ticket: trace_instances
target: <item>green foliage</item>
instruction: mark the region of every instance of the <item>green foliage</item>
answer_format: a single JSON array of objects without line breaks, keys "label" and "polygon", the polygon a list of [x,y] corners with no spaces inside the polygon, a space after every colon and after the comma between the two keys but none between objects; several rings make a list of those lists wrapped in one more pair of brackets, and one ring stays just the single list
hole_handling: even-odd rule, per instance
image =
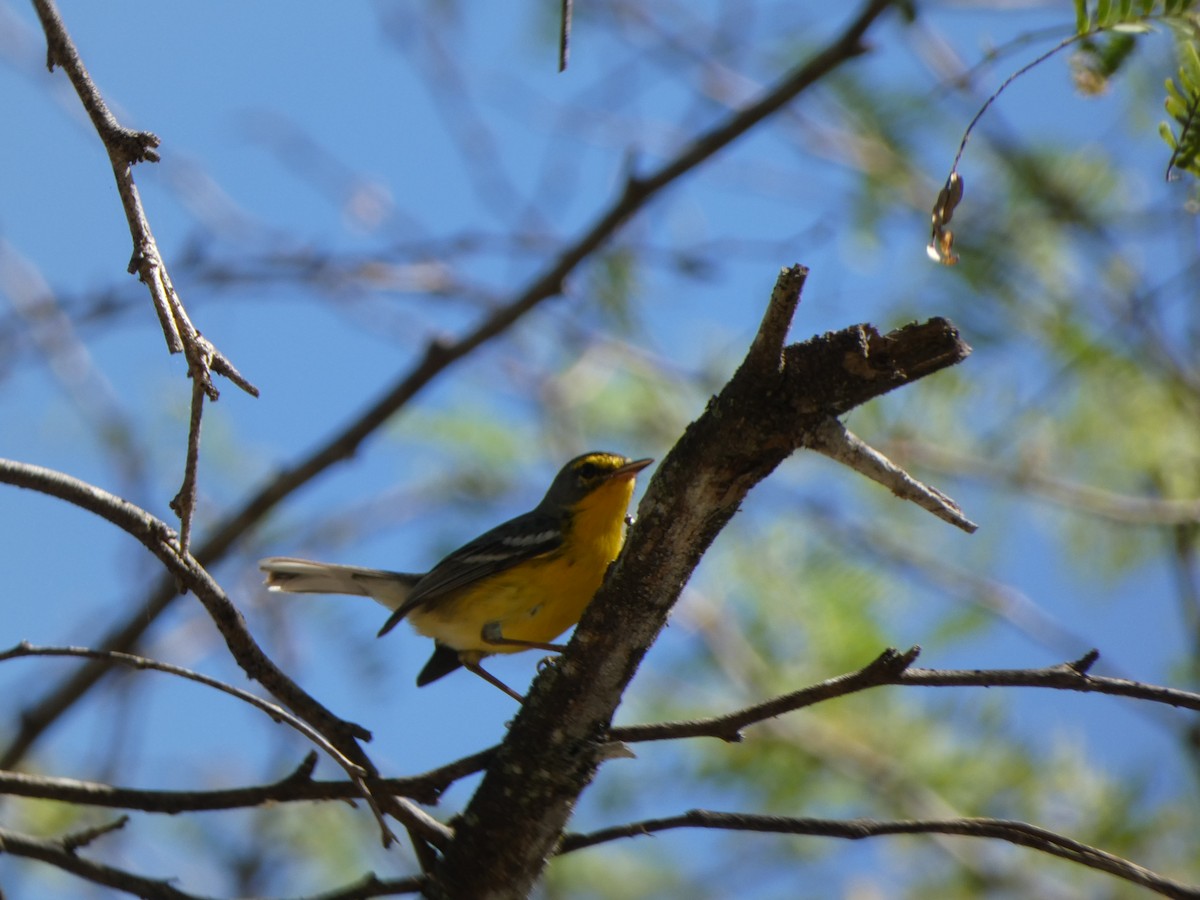
[{"label": "green foliage", "polygon": [[1181,171],[1200,177],[1200,56],[1196,48],[1200,25],[1194,13],[1195,0],[1166,0],[1161,4],[1152,0],[1098,0],[1091,8],[1086,0],[1075,0],[1076,31],[1083,39],[1074,58],[1076,83],[1085,93],[1099,93],[1126,62],[1134,50],[1136,37],[1151,30],[1151,23],[1161,22],[1170,26],[1175,36],[1176,73],[1165,81],[1165,108],[1172,121],[1160,123],[1159,133],[1172,151],[1167,167],[1168,178]]},{"label": "green foliage", "polygon": [[1076,85],[1083,93],[1100,94],[1107,86],[1109,81],[1121,68],[1136,48],[1137,42],[1134,35],[1124,32],[1111,32],[1086,38],[1081,41],[1072,61]]},{"label": "green foliage", "polygon": [[1146,23],[1150,20],[1170,19],[1185,16],[1194,6],[1196,0],[1097,0],[1093,5],[1086,0],[1074,0],[1076,32],[1081,35],[1094,31],[1117,28],[1123,28],[1133,31],[1145,30]]},{"label": "green foliage", "polygon": [[1200,56],[1195,39],[1181,39],[1176,43],[1181,64],[1175,78],[1166,78],[1166,111],[1175,123],[1175,128],[1165,122],[1160,124],[1160,134],[1173,152],[1168,167],[1168,176],[1177,171],[1186,171],[1200,178]]}]

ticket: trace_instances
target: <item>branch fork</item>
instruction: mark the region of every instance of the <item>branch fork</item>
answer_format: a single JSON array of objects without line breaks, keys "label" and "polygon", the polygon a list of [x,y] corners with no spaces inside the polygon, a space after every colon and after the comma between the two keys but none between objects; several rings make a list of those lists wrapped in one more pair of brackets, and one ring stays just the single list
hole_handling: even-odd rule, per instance
[{"label": "branch fork", "polygon": [[[862,469],[962,527],[970,525],[950,499],[903,474],[878,454],[838,432],[837,417],[882,394],[965,359],[971,350],[948,321],[935,319],[882,335],[869,325],[855,326],[793,345],[784,344],[808,270],[798,265],[781,270],[759,329],[744,360],[725,387],[681,436],[652,478],[624,548],[583,617],[559,665],[540,674],[456,830],[455,838],[433,875],[440,896],[480,896],[485,887],[472,873],[487,873],[490,883],[507,885],[505,896],[524,895],[559,839],[575,801],[595,774],[606,738],[625,740],[625,734],[611,728],[612,716],[640,660],[656,638],[700,558],[755,485],[799,447],[818,445],[833,452],[839,445]],[[911,660],[899,655],[879,664],[906,668]],[[735,741],[739,726],[728,722],[721,736]],[[499,836],[493,823],[504,821],[507,826]]]},{"label": "branch fork", "polygon": [[135,249],[127,269],[147,285],[170,353],[184,353],[188,363],[188,374],[197,389],[193,390],[191,424],[183,485],[170,507],[181,517],[180,552],[186,554],[194,512],[200,422],[205,398],[216,402],[219,394],[212,381],[212,372],[225,376],[255,398],[260,394],[214,346],[195,329],[173,284],[151,229],[130,169],[136,162],[158,162],[160,140],[154,133],[126,128],[117,121],[90,76],[52,0],[32,0],[47,39],[47,66],[52,72],[57,64],[67,74],[108,154]]}]

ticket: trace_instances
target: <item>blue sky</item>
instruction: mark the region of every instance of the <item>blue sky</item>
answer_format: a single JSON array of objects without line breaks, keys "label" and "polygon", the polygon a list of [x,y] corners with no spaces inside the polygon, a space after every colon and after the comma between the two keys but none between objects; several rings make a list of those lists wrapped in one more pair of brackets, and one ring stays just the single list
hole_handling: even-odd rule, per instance
[{"label": "blue sky", "polygon": [[[458,23],[420,31],[391,4],[161,4],[127,0],[102,4],[62,2],[62,13],[94,78],[123,123],[161,136],[163,162],[135,170],[153,229],[194,321],[263,391],[255,401],[228,385],[206,416],[199,535],[253,485],[315,447],[411,364],[432,334],[461,332],[480,309],[445,297],[248,285],[222,292],[185,260],[198,239],[224,264],[267,249],[329,248],[369,257],[398,243],[441,240],[463,231],[498,235],[514,225],[545,241],[576,234],[615,195],[626,164],[648,167],[722,109],[696,99],[580,9],[570,71],[556,75],[549,12],[534,4],[425,4]],[[24,3],[0,0],[0,92],[10,124],[0,142],[0,247],[8,272],[37,272],[67,303],[101,287],[135,300],[115,328],[80,331],[93,367],[146,440],[147,479],[125,484],[48,367],[26,352],[0,369],[0,456],[41,463],[122,493],[164,518],[180,477],[189,391],[182,360],[167,356],[144,290],[124,271],[131,248],[106,159],[62,73],[47,74],[34,16]],[[754,330],[778,266],[800,261],[813,269],[793,332],[797,338],[867,320],[887,329],[906,321],[893,305],[900,285],[912,316],[973,317],[989,300],[965,295],[925,258],[927,200],[862,232],[845,226],[845,201],[858,174],[818,155],[814,126],[837,100],[826,92],[798,106],[794,128],[808,140],[756,134],[657,203],[622,235],[655,246],[741,241],[752,251],[719,256],[712,278],[687,282],[653,266],[639,275],[636,336],[610,339],[685,375],[721,359],[732,367]],[[507,441],[538,440],[538,397],[522,390],[546,370],[571,368],[570,350],[542,337],[575,327],[594,338],[605,321],[587,312],[586,279],[574,278],[569,291],[421,394],[416,405],[348,462],[290,499],[237,558],[216,569],[266,647],[296,654],[317,697],[377,732],[372,754],[382,768],[413,772],[498,741],[513,708],[489,687],[462,675],[418,692],[412,682],[429,649],[421,639],[397,632],[387,650],[359,655],[381,620],[368,602],[295,598],[296,617],[279,613],[256,588],[253,556],[294,552],[295,528],[398,487],[412,500],[473,463],[424,439],[466,409],[501,410],[513,423]],[[157,575],[156,565],[130,538],[59,502],[6,488],[0,495],[0,543],[6,596],[0,643],[88,644],[129,610]],[[1167,683],[1183,646],[1166,572],[1141,568],[1120,579],[1081,579],[1058,537],[1062,514],[1018,499],[1000,510],[972,484],[951,487],[970,515],[985,508],[1006,533],[978,571],[1017,587],[1128,677]],[[615,445],[591,421],[559,430],[543,451],[501,473],[507,487],[493,506],[396,512],[397,524],[326,551],[347,562],[417,570],[481,529],[534,504],[563,458],[592,446],[661,457],[667,445]],[[1124,195],[1159,192],[1164,153],[1151,124],[1126,122],[1123,93],[1088,101],[1073,94],[1061,59],[1019,81],[996,106],[991,125],[1021,138],[1125,152]],[[136,776],[146,786],[180,770],[205,777],[205,754],[224,754],[247,710],[159,678],[130,708],[177,738],[169,747],[148,746]],[[1093,758],[1118,770],[1162,756],[1168,739],[1128,704],[1102,697],[1070,701],[1070,730],[1079,728]],[[1069,26],[1069,13],[1034,8],[1003,14],[932,4],[936,28],[971,62],[989,46],[1048,25]],[[235,678],[212,631],[184,597],[151,638],[152,655]],[[930,647],[924,665],[1014,667],[1052,664],[1062,657],[1011,629],[994,628],[983,643]],[[833,488],[851,502],[863,492],[825,460],[799,459],[748,501],[748,516]],[[504,297],[545,260],[539,252],[467,256],[450,275],[478,289],[479,304]],[[925,78],[932,102],[961,105],[964,128],[973,104],[944,98],[916,63],[916,37],[889,21],[862,62],[879,80]],[[1016,410],[1051,377],[1035,355],[983,343],[968,364],[983,382],[1007,380]],[[78,749],[104,730],[105,710],[69,717],[42,745],[63,775],[101,777]],[[919,580],[906,588],[894,642],[928,644],[927,631],[952,601]],[[63,666],[29,660],[0,666],[0,685],[7,696],[35,697]],[[912,510],[910,535],[951,559],[972,562],[972,541]],[[919,134],[930,202],[953,157],[960,131]],[[224,777],[251,781],[298,753],[299,743],[281,735]],[[960,216],[964,232],[986,219],[994,185],[975,186],[983,142],[963,165],[969,194]],[[1060,696],[1022,692],[1017,723],[1031,733],[1062,718]],[[799,26],[809,13],[776,3],[746,33],[771,36]],[[533,672],[530,657],[495,662],[500,677],[522,685]],[[676,628],[649,657],[670,660],[686,639]],[[681,420],[699,411],[704,391],[679,390]],[[738,88],[751,95],[764,67],[748,61]],[[964,401],[963,422],[986,416],[995,389],[984,403]],[[424,79],[439,51],[448,60],[435,90]],[[802,33],[789,48],[797,55],[823,35]],[[399,284],[429,272],[389,271]],[[991,87],[1029,54],[984,81]],[[11,313],[0,284],[0,320]]]}]

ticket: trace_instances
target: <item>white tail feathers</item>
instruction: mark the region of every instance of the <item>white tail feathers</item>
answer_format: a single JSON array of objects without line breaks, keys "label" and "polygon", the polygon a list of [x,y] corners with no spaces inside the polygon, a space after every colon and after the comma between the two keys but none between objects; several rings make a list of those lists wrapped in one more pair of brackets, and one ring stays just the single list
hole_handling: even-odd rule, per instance
[{"label": "white tail feathers", "polygon": [[259,567],[266,575],[265,582],[269,590],[277,592],[339,594],[368,596],[393,612],[405,602],[422,575],[323,563],[287,557],[272,557],[260,561]]}]

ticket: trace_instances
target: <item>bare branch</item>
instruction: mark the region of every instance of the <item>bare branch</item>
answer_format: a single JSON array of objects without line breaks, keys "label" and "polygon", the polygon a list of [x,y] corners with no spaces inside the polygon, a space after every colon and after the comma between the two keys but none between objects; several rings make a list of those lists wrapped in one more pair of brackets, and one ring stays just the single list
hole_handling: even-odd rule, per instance
[{"label": "bare branch", "polygon": [[725,715],[696,720],[616,727],[608,732],[612,740],[637,742],[697,737],[715,737],[730,742],[742,741],[742,730],[750,725],[827,700],[858,692],[884,684],[894,684],[896,678],[919,656],[920,648],[915,646],[903,654],[891,647],[863,668]]},{"label": "bare branch", "polygon": [[[158,162],[159,138],[152,133],[127,129],[117,122],[90,76],[52,0],[32,0],[46,36],[48,68],[62,67],[73,85],[109,156],[133,241],[134,251],[129,267],[149,288],[170,352],[184,352],[188,360],[190,376],[202,382],[207,396],[215,400],[217,393],[211,382],[210,367],[225,373],[237,371],[194,328],[172,283],[145,214],[132,174],[131,165],[144,161]],[[239,376],[234,382],[256,397],[258,390]],[[210,366],[208,360],[221,358],[221,367]]]},{"label": "bare branch", "polygon": [[[352,801],[361,797],[361,786],[351,781],[314,780],[311,776],[318,757],[312,751],[298,768],[283,778],[271,784],[212,790],[161,790],[126,788],[97,782],[0,770],[0,794],[71,803],[79,805],[167,814],[241,809],[271,804],[322,801]],[[382,778],[372,780],[371,787],[376,796],[403,796],[422,803],[435,804],[446,786],[444,770],[438,769],[426,774],[407,778]]]},{"label": "bare branch", "polygon": [[367,774],[363,768],[350,760],[314,728],[282,708],[241,689],[191,670],[138,655],[76,647],[36,647],[24,641],[15,647],[0,653],[0,662],[11,659],[35,657],[68,657],[103,660],[137,669],[158,671],[213,688],[236,698],[264,712],[275,721],[288,725],[318,746],[354,779],[360,779]]},{"label": "bare branch", "polygon": [[569,62],[573,9],[573,0],[561,0],[559,46],[559,58],[558,67],[560,72],[565,71]]},{"label": "bare branch", "polygon": [[782,268],[779,274],[764,315],[742,366],[754,366],[763,377],[782,372],[785,344],[809,271],[806,266],[797,265]]},{"label": "bare branch", "polygon": [[199,436],[204,399],[217,400],[219,393],[212,381],[212,371],[230,378],[239,387],[256,398],[259,393],[216,348],[195,329],[174,286],[151,229],[132,174],[133,164],[160,159],[155,149],[161,143],[155,134],[123,128],[115,118],[92,80],[52,0],[32,0],[47,38],[47,62],[51,71],[56,64],[65,70],[108,153],[134,247],[128,270],[148,286],[170,353],[184,352],[193,384],[192,412],[183,485],[171,506],[181,519],[181,554],[187,554],[195,503]]},{"label": "bare branch", "polygon": [[95,826],[85,828],[65,835],[59,840],[64,849],[72,853],[110,833],[123,829],[129,820],[129,816],[122,816],[112,821]]},{"label": "bare branch", "polygon": [[188,440],[183,481],[179,491],[169,505],[180,519],[179,543],[180,553],[186,555],[189,551],[192,524],[195,508],[197,492],[200,441],[204,404],[206,396],[202,379],[194,378],[192,384],[192,391]]},{"label": "bare branch", "polygon": [[[0,828],[0,850],[8,855],[41,861],[92,883],[115,889],[145,900],[207,900],[207,898],[178,889],[168,880],[152,879],[84,858],[75,852],[78,844],[68,846],[69,837],[57,840],[35,838],[9,829]],[[366,898],[418,893],[422,890],[423,879],[416,877],[382,880],[371,874],[347,886],[307,897],[302,900],[362,900]],[[103,829],[90,829],[97,833]]]},{"label": "bare branch", "polygon": [[902,653],[890,647],[865,667],[724,715],[695,720],[615,727],[609,731],[609,737],[615,741],[637,742],[699,737],[712,737],[731,742],[742,741],[742,731],[748,726],[831,699],[885,685],[909,685],[931,687],[1031,687],[1122,696],[1200,711],[1200,694],[1122,679],[1088,675],[1088,670],[1100,655],[1094,650],[1077,661],[1036,669],[942,670],[911,667],[921,651],[918,646]]},{"label": "bare branch", "polygon": [[[768,313],[745,361],[663,460],[652,479],[624,549],[588,608],[559,664],[541,673],[462,818],[442,863],[434,873],[434,897],[521,897],[531,889],[577,798],[593,777],[603,751],[605,734],[625,688],[704,552],[736,511],[749,491],[797,448],[808,445],[820,424],[891,390],[961,361],[971,352],[948,321],[937,319],[882,335],[866,324],[784,347],[781,366],[762,366],[754,350],[771,347],[778,322]],[[539,760],[532,771],[528,759]]]},{"label": "bare branch", "polygon": [[964,516],[957,503],[937,489],[930,487],[915,479],[882,454],[865,443],[835,419],[828,419],[814,433],[811,448],[847,466],[890,489],[896,496],[910,501],[968,533],[974,533],[978,526]]},{"label": "bare branch", "polygon": [[997,686],[1016,687],[1037,687],[1129,697],[1176,707],[1200,711],[1200,693],[1146,684],[1125,679],[1090,675],[1086,671],[1099,654],[1094,650],[1080,660],[1040,669],[946,670],[911,668],[900,674],[894,683],[931,687],[968,686],[991,687]]},{"label": "bare branch", "polygon": [[1031,497],[1061,506],[1074,511],[1126,525],[1183,525],[1200,524],[1200,500],[1174,499],[1124,494],[1086,484],[1064,480],[1037,469],[1005,466],[981,457],[958,453],[922,442],[906,440],[896,442],[895,447],[901,455],[915,463],[947,474],[987,479],[1027,491]]},{"label": "bare branch", "polygon": [[365,876],[359,881],[345,887],[302,898],[299,900],[363,900],[374,897],[421,893],[425,883],[423,878],[415,877],[392,879],[380,879],[372,873]]},{"label": "bare branch", "polygon": [[944,820],[880,821],[867,819],[837,820],[717,812],[705,810],[692,810],[677,816],[645,820],[581,835],[566,835],[557,850],[562,854],[618,839],[680,828],[697,828],[830,837],[854,840],[895,834],[947,834],[1002,840],[1065,859],[1113,875],[1171,898],[1200,898],[1200,888],[1174,881],[1125,859],[1042,828],[1018,821],[983,818],[960,818]]},{"label": "bare branch", "polygon": [[[59,472],[0,458],[0,481],[55,496],[100,516],[135,537],[162,562],[170,573],[195,594],[203,604],[222,635],[230,652],[249,677],[259,682],[320,733],[346,758],[372,776],[376,769],[356,741],[371,737],[363,727],[339,719],[305,692],[269,659],[250,634],[240,613],[213,579],[191,556],[179,554],[171,529],[145,511],[100,489]],[[363,776],[355,770],[347,769],[352,779],[360,781],[362,790],[379,822],[386,844],[392,836]],[[401,819],[416,817],[417,810],[396,802],[391,805],[398,809]]]},{"label": "bare branch", "polygon": [[56,841],[31,837],[8,829],[0,828],[0,848],[8,855],[41,861],[93,883],[116,889],[147,900],[204,900],[200,896],[179,890],[168,881],[148,878],[84,858],[76,853],[61,840]]}]

